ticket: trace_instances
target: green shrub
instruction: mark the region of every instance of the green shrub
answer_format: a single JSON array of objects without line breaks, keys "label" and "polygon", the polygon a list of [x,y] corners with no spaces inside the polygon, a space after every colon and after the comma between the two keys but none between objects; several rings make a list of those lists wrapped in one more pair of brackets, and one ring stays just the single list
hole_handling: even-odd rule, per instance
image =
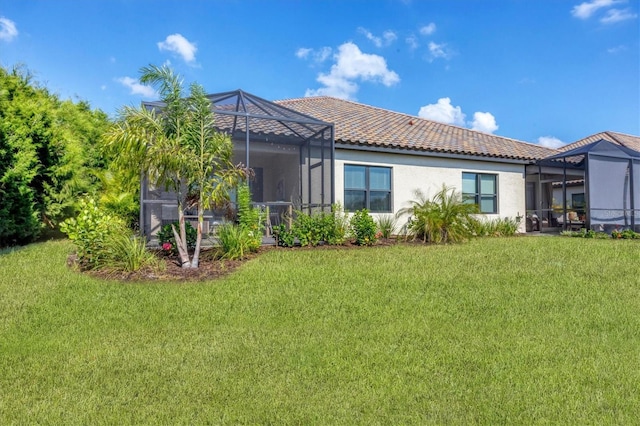
[{"label": "green shrub", "polygon": [[228,223],[226,223],[218,227],[216,236],[222,252],[222,258],[232,260],[236,260],[245,258],[247,254],[252,251],[253,241],[253,237],[249,235],[249,231],[241,226]]},{"label": "green shrub", "polygon": [[237,198],[238,220],[240,228],[246,231],[246,237],[251,251],[257,251],[262,244],[262,239],[264,231],[264,223],[265,219],[264,214],[260,209],[256,208],[251,205],[251,192],[248,184],[244,183],[238,187],[237,194]]},{"label": "green shrub", "polygon": [[154,255],[154,254],[147,250],[146,241],[144,237],[134,235],[129,229],[123,229],[122,232],[111,233],[107,238],[104,247],[104,252],[101,266],[120,271],[130,272],[134,272],[147,267],[156,269],[162,265]]},{"label": "green shrub", "polygon": [[274,237],[275,235],[277,245],[283,247],[293,247],[295,243],[295,235],[293,231],[288,229],[285,224],[281,224],[273,227]]},{"label": "green shrub", "polygon": [[[168,247],[168,251],[174,254],[178,252],[174,235],[172,229],[172,224],[179,233],[179,222],[177,220],[171,224],[164,225],[156,235],[159,243],[163,248]],[[190,249],[194,249],[196,244],[197,236],[197,231],[189,222],[185,222],[185,227],[187,246]],[[166,246],[166,244],[170,244],[170,246]]]},{"label": "green shrub", "polygon": [[322,239],[325,233],[323,219],[317,214],[313,216],[303,212],[298,211],[294,220],[292,232],[299,241],[301,246],[317,246]]},{"label": "green shrub", "polygon": [[106,244],[110,235],[124,232],[126,228],[120,219],[106,213],[98,207],[94,199],[90,198],[81,200],[80,205],[80,211],[77,217],[68,219],[62,223],[60,228],[71,240],[76,245],[78,260],[82,266],[92,268],[98,268],[102,266],[104,261]]},{"label": "green shrub", "polygon": [[382,215],[377,218],[377,227],[381,237],[387,239],[391,238],[391,236],[395,233],[396,229],[397,219],[392,215]]},{"label": "green shrub", "polygon": [[419,189],[415,193],[417,200],[412,201],[410,207],[401,210],[399,214],[411,214],[411,221],[406,225],[407,233],[412,235],[414,239],[420,238],[425,242],[439,243],[458,242],[466,240],[473,236],[474,221],[473,214],[478,213],[478,206],[474,204],[468,204],[463,201],[460,193],[444,185],[432,199],[427,199]]},{"label": "green shrub", "polygon": [[483,220],[473,219],[469,219],[469,226],[472,234],[479,237],[506,237],[515,235],[518,229],[520,222],[519,218],[496,218],[494,219],[487,219]]},{"label": "green shrub", "polygon": [[368,209],[362,209],[354,213],[350,220],[351,229],[356,243],[358,245],[371,245],[375,243],[377,239],[377,228],[374,219],[369,214]]},{"label": "green shrub", "polygon": [[588,230],[584,228],[578,231],[573,231],[567,230],[560,233],[561,236],[581,238],[602,239],[607,239],[611,237],[605,232],[597,232],[593,230]]},{"label": "green shrub", "polygon": [[331,206],[331,214],[325,216],[325,228],[324,240],[331,245],[340,245],[344,244],[349,228],[349,217],[343,210],[341,204],[337,203]]},{"label": "green shrub", "polygon": [[612,238],[619,239],[640,239],[640,233],[637,233],[630,229],[620,230],[617,229],[611,232],[613,233],[611,234]]}]

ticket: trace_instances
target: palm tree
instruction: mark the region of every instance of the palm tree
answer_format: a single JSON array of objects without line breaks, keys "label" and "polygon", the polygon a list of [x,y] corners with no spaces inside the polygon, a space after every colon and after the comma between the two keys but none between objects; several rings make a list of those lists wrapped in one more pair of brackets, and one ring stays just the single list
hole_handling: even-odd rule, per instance
[{"label": "palm tree", "polygon": [[407,230],[416,238],[421,238],[424,242],[443,243],[464,241],[472,236],[470,224],[474,219],[472,215],[479,212],[477,205],[463,202],[461,195],[453,189],[443,184],[442,188],[429,200],[419,189],[415,191],[416,200],[411,201],[411,206],[398,211],[398,215],[408,214],[412,216]]},{"label": "palm tree", "polygon": [[[158,67],[152,65],[141,69],[140,82],[156,87],[162,100],[162,108],[156,109],[125,107],[120,111],[119,119],[106,135],[106,146],[115,156],[116,164],[130,171],[132,166],[148,176],[150,184],[173,191],[177,196],[179,229],[172,227],[181,262],[183,268],[198,268],[201,245],[204,210],[209,209],[213,204],[227,199],[229,190],[241,179],[246,176],[246,170],[232,163],[232,143],[229,136],[216,131],[214,127],[214,115],[203,88],[195,83],[190,86],[189,95],[184,97],[182,80],[167,66]],[[195,251],[191,259],[188,252],[185,225],[185,209],[192,207],[186,203],[188,199],[194,199],[198,213],[197,236]]]}]

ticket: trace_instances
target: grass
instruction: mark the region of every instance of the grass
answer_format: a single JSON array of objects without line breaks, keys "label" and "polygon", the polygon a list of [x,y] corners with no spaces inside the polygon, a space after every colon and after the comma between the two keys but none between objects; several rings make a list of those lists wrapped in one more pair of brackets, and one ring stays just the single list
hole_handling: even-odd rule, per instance
[{"label": "grass", "polygon": [[225,279],[203,283],[126,284],[98,280],[67,270],[64,259],[72,247],[66,242],[39,243],[20,250],[0,252],[0,424],[152,424],[165,423],[178,424],[346,424],[512,423],[635,424],[640,407],[640,275],[640,244],[636,241],[591,240],[541,237],[480,240],[453,246],[398,246],[340,250],[274,250],[259,256]]}]

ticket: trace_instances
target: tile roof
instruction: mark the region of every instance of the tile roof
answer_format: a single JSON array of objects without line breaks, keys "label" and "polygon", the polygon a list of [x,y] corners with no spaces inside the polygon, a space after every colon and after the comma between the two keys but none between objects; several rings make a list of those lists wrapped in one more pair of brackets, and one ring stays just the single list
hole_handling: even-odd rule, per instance
[{"label": "tile roof", "polygon": [[335,123],[335,143],[364,146],[453,154],[458,154],[529,161],[557,154],[556,150],[529,143],[446,124],[359,103],[325,96],[282,100],[275,103],[325,121]]},{"label": "tile roof", "polygon": [[600,132],[564,146],[559,149],[561,151],[566,151],[598,141],[602,139],[631,149],[640,152],[640,136],[636,136],[620,133],[609,131]]}]

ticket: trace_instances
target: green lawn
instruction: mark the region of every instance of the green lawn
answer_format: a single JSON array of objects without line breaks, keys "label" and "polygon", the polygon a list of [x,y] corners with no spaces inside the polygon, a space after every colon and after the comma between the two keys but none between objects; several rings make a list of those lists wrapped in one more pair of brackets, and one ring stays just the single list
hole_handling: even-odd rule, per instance
[{"label": "green lawn", "polygon": [[273,250],[259,256],[225,279],[202,283],[125,284],[98,280],[67,270],[64,259],[72,247],[66,242],[47,242],[0,254],[0,424],[204,424],[354,424],[505,423],[636,424],[640,408],[640,242],[541,237],[535,238],[487,239],[451,246],[401,246],[327,250]]}]

